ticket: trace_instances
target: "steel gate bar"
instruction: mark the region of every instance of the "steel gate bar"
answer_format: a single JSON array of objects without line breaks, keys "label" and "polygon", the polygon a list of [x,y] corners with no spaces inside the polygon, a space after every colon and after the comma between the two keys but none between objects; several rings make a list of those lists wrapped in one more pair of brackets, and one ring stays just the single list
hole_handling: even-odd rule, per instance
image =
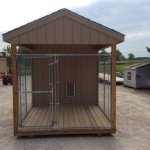
[{"label": "steel gate bar", "polygon": [[[49,67],[49,91],[52,91],[52,87],[51,78],[51,65],[50,67],[51,62],[51,58],[49,58],[49,65],[48,63]],[[52,93],[49,93],[49,103],[48,108],[49,106],[48,110],[49,108],[49,112],[53,113],[51,112],[52,102]],[[49,115],[50,117],[50,114]]]},{"label": "steel gate bar", "polygon": [[54,122],[53,127],[56,122],[56,56],[54,56],[54,62],[53,67],[53,71],[54,77],[53,75],[54,81],[53,79],[54,83],[54,111],[53,122],[53,124]]},{"label": "steel gate bar", "polygon": [[[19,75],[19,83],[18,88],[19,86],[19,90],[21,90],[21,64],[20,66],[21,61],[20,63],[21,60],[19,58],[19,69],[18,69],[20,77]],[[21,117],[20,116],[21,120],[21,124],[20,124],[22,127],[22,105],[21,107],[22,102],[21,93],[19,93],[20,101],[19,99],[20,103],[19,102],[20,106],[20,115]]]},{"label": "steel gate bar", "polygon": [[[27,91],[27,88],[26,85],[27,87],[26,83],[27,85],[26,80],[26,58],[24,59],[25,69],[25,92]],[[27,112],[27,93],[25,93],[25,102],[26,103],[25,108],[26,114]]]},{"label": "steel gate bar", "polygon": [[58,55],[56,59],[57,63],[57,74],[56,72],[57,80],[57,106],[58,110],[57,115],[58,113],[57,118],[57,123],[59,124],[58,120],[59,122],[58,118],[59,120],[59,59]]},{"label": "steel gate bar", "polygon": [[50,122],[51,120],[50,126],[53,126],[53,122],[54,110],[53,105],[54,107],[54,85],[53,81],[54,83],[53,79],[53,75],[54,77],[53,72],[53,57],[51,57],[50,60],[50,74],[49,74],[51,77],[51,86],[52,92],[51,96],[52,94],[51,99],[51,107],[48,109],[51,109],[51,119]]},{"label": "steel gate bar", "polygon": [[110,105],[109,104],[109,93],[110,83],[110,79],[109,79],[110,75],[109,65],[110,65],[108,60],[108,70],[107,68],[108,72],[108,81],[109,81],[108,84],[108,119],[110,116],[109,112],[110,114],[109,109]]},{"label": "steel gate bar", "polygon": [[105,68],[105,57],[103,58],[104,60],[104,96],[103,94],[104,98],[104,113],[105,111],[105,74],[106,76]]}]

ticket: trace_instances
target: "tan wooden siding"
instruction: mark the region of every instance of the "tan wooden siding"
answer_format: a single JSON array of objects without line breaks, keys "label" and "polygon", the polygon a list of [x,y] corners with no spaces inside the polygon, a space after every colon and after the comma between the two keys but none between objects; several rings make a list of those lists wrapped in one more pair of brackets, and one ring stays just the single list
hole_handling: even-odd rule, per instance
[{"label": "tan wooden siding", "polygon": [[[86,58],[88,57],[64,57],[60,56],[59,59],[59,74],[60,90],[59,95],[61,104],[93,104],[97,104],[98,99],[98,95],[97,91],[98,87],[97,81],[98,83],[98,79],[97,77],[98,71],[97,67],[98,67],[97,57],[93,57],[93,56]],[[33,73],[33,90],[41,90],[39,91],[45,90],[49,90],[49,85],[48,87],[49,80],[48,63],[49,63],[48,59],[33,59],[33,65],[32,63]],[[87,46],[81,46],[81,48],[78,46],[71,47],[71,46],[63,46],[39,45],[35,51],[34,50],[34,54],[41,54],[45,53],[54,54],[60,53],[67,54],[75,54],[75,53],[79,54],[83,53],[88,54],[97,54],[97,51],[94,50],[93,47]],[[33,94],[33,104],[36,105],[40,104],[41,105],[48,105],[49,95],[47,94]],[[74,82],[76,85],[76,96],[73,98],[67,98],[66,95],[66,83],[68,83],[69,82]]]},{"label": "tan wooden siding", "polygon": [[49,23],[46,25],[47,34],[46,39],[47,37],[47,43],[51,44],[55,43],[55,22],[54,21]]},{"label": "tan wooden siding", "polygon": [[82,35],[80,35],[82,39],[81,38],[81,43],[84,44],[90,44],[90,28],[86,26],[82,25],[82,29],[81,27],[82,31],[80,34]]},{"label": "tan wooden siding", "polygon": [[[78,15],[67,10],[62,10],[57,12],[42,18],[26,25],[11,31],[3,35],[3,37],[4,41],[8,42],[9,41],[17,36],[21,35],[30,31],[38,28],[45,25],[49,24],[50,22],[54,22],[64,17],[70,19],[70,20],[74,20],[74,22],[78,22],[82,25],[87,26],[97,31],[98,32],[105,34],[118,40],[121,42],[125,41],[124,40],[124,35],[123,35],[103,26],[93,22],[85,18]],[[21,43],[16,43],[19,44]]]},{"label": "tan wooden siding", "polygon": [[90,42],[91,40],[91,44],[95,44],[99,43],[99,32],[95,31],[97,30],[91,29],[91,34],[90,38],[91,36]]},{"label": "tan wooden siding", "polygon": [[108,43],[108,36],[102,33],[99,33],[99,44]]},{"label": "tan wooden siding", "polygon": [[73,20],[66,17],[61,17],[61,18],[34,29],[24,33],[9,40],[10,43],[17,44],[116,44],[117,40],[114,38],[100,32],[87,26]]},{"label": "tan wooden siding", "polygon": [[46,37],[47,33],[46,35],[47,30],[46,29],[46,25],[44,25],[40,27],[37,29],[37,34],[38,38],[37,36],[38,39],[38,43],[44,44],[48,42],[46,40],[47,38]]},{"label": "tan wooden siding", "polygon": [[19,36],[13,38],[9,40],[8,41],[8,42],[13,43],[20,43],[20,41]]},{"label": "tan wooden siding", "polygon": [[116,40],[114,38],[110,37],[108,37],[108,43],[112,44],[116,44]]},{"label": "tan wooden siding", "polygon": [[73,33],[72,34],[73,30],[73,21],[70,19],[66,17],[64,19],[64,26],[65,24],[64,29],[64,36],[65,34],[64,39],[64,44],[68,44],[72,43],[73,35],[72,37]]},{"label": "tan wooden siding", "polygon": [[[96,62],[97,57],[89,57],[91,58],[83,57],[61,57],[63,56],[59,57],[59,94],[60,104],[68,104],[72,105],[75,104],[91,104],[96,105],[98,102],[98,95],[97,91],[98,87],[97,88],[98,83],[97,72],[97,60]],[[49,68],[48,63],[49,65],[49,60],[47,59],[33,59],[33,75],[32,79],[33,83],[33,91],[48,91],[49,89]],[[49,101],[49,94],[45,93],[43,94],[39,93],[41,94],[33,94],[33,105],[48,105]],[[75,97],[66,97],[66,84],[71,82],[75,83],[76,94]]]},{"label": "tan wooden siding", "polygon": [[81,37],[82,39],[81,34],[81,24],[75,21],[73,21],[73,36],[72,34],[73,38],[73,44],[81,44]]},{"label": "tan wooden siding", "polygon": [[54,44],[63,44],[64,32],[63,33],[64,27],[64,18],[63,17],[61,18],[56,20],[55,22],[55,26],[56,30],[55,28],[55,33],[56,39]]},{"label": "tan wooden siding", "polygon": [[25,44],[25,43],[29,43],[28,40],[29,40],[28,35],[28,33],[25,33],[19,36],[20,42],[20,43]]},{"label": "tan wooden siding", "polygon": [[37,37],[38,39],[37,34],[37,29],[33,29],[35,30],[32,30],[28,32],[28,36],[29,40],[28,39],[29,43],[30,44],[38,44]]},{"label": "tan wooden siding", "polygon": [[[60,103],[63,104],[77,104],[92,104],[96,105],[98,101],[97,85],[98,81],[97,76],[97,64],[96,57],[89,57],[91,58],[83,57],[60,57],[59,60],[59,79],[60,85],[59,83],[60,93],[59,91]],[[75,97],[70,97],[72,98],[66,97],[66,84],[71,82],[75,83],[76,88],[75,86],[76,91],[75,93]],[[91,63],[90,67],[86,64],[90,62]]]},{"label": "tan wooden siding", "polygon": [[[49,75],[49,70],[48,65],[49,61],[48,59],[34,58],[32,61],[32,85],[33,91],[48,91],[49,89],[49,82],[48,80],[49,78],[48,73]],[[33,94],[33,105],[48,105],[49,99],[49,94],[47,93],[41,93],[39,94]]]}]

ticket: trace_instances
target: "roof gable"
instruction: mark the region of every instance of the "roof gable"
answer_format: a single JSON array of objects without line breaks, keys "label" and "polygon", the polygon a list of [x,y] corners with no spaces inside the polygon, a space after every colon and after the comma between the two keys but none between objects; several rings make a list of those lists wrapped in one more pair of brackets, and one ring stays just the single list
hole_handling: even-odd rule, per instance
[{"label": "roof gable", "polygon": [[63,9],[44,17],[34,21],[25,25],[3,34],[3,40],[10,43],[15,44],[114,44],[119,43],[124,41],[124,35],[120,33],[101,25],[81,16],[66,9]]}]

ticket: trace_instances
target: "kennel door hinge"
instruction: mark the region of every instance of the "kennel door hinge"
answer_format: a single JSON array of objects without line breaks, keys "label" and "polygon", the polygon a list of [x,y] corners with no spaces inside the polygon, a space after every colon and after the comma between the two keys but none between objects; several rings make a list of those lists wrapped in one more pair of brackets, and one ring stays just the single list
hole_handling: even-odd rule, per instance
[{"label": "kennel door hinge", "polygon": [[58,63],[60,61],[57,60],[54,62],[47,65],[53,65]]}]

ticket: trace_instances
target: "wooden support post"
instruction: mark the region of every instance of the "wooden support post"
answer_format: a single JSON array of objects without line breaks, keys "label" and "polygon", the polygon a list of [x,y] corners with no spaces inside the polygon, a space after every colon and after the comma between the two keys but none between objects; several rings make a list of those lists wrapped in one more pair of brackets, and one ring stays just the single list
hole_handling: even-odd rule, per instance
[{"label": "wooden support post", "polygon": [[14,135],[16,135],[16,133],[18,130],[18,100],[17,85],[17,72],[16,63],[17,65],[16,60],[16,45],[14,44],[11,45],[12,55],[12,76],[13,90],[13,114],[14,128]]},{"label": "wooden support post", "polygon": [[112,69],[111,82],[112,80],[111,85],[111,89],[112,97],[111,95],[112,109],[111,107],[112,113],[112,129],[115,129],[116,132],[116,45],[112,45],[111,47],[112,59]]}]

